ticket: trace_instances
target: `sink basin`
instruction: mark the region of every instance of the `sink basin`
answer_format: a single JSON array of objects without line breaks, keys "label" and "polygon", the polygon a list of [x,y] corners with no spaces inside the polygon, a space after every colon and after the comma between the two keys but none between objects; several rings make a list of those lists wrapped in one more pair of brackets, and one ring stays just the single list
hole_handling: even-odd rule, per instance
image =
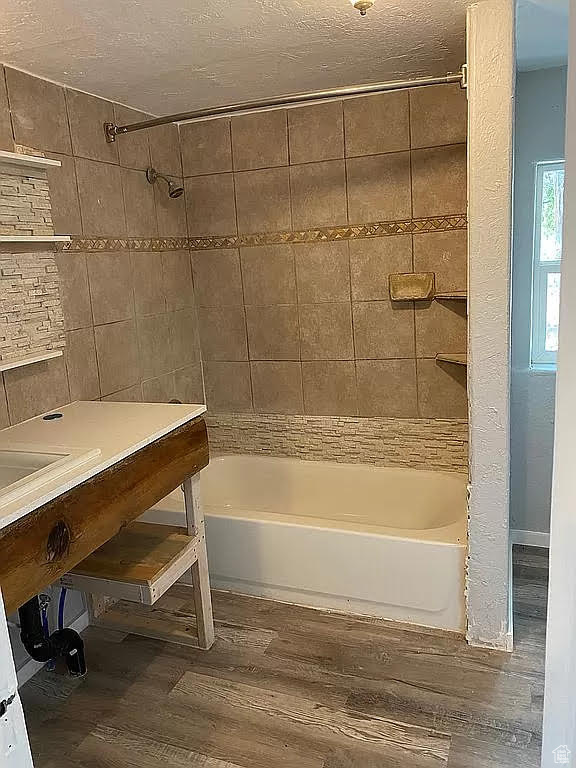
[{"label": "sink basin", "polygon": [[12,502],[69,471],[99,456],[101,450],[82,451],[63,447],[29,446],[15,444],[13,448],[0,450],[0,508]]}]

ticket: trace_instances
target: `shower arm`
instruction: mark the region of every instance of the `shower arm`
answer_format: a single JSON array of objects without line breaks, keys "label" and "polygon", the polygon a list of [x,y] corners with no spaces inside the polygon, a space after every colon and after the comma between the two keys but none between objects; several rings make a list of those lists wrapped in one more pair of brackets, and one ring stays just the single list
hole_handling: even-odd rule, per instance
[{"label": "shower arm", "polygon": [[467,85],[467,65],[464,64],[459,73],[438,77],[423,78],[404,81],[397,81],[351,86],[338,89],[279,96],[269,99],[258,100],[223,106],[185,112],[120,126],[110,122],[103,123],[107,143],[115,142],[116,136],[167,124],[255,111],[329,99],[365,95],[410,88],[457,83],[464,89]]}]

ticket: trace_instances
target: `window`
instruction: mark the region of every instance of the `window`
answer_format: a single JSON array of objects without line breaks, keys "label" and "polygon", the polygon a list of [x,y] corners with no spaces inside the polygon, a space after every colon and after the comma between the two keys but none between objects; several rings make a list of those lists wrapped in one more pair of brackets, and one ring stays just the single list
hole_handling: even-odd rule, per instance
[{"label": "window", "polygon": [[531,360],[532,368],[555,366],[558,346],[559,306],[560,294],[560,270],[562,247],[563,201],[564,179],[564,162],[544,162],[536,164],[533,269],[532,304]]}]

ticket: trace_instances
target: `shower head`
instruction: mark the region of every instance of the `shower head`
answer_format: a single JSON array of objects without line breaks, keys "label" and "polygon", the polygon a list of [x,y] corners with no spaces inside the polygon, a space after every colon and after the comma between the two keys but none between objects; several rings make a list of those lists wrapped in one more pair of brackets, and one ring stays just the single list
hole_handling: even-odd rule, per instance
[{"label": "shower head", "polygon": [[180,197],[183,193],[184,189],[176,184],[172,181],[169,181],[168,186],[168,193],[170,198],[176,198]]},{"label": "shower head", "polygon": [[149,167],[146,171],[146,178],[150,184],[155,184],[158,179],[161,179],[167,183],[169,197],[173,199],[178,198],[182,195],[184,191],[183,187],[179,186],[173,181],[162,174],[158,173],[153,167]]}]

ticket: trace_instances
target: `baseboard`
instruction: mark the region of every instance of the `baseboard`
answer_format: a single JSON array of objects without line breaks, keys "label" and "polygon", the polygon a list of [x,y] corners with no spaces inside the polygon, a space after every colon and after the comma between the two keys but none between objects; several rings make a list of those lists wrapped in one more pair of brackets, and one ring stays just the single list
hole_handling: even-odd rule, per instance
[{"label": "baseboard", "polygon": [[538,547],[549,548],[550,534],[542,532],[517,529],[511,529],[510,534],[512,543],[515,544]]},{"label": "baseboard", "polygon": [[[44,663],[35,661],[34,659],[29,659],[17,672],[18,687],[21,687],[27,682],[39,671],[44,667]],[[80,633],[86,629],[90,624],[88,611],[84,611],[69,627]]]}]

